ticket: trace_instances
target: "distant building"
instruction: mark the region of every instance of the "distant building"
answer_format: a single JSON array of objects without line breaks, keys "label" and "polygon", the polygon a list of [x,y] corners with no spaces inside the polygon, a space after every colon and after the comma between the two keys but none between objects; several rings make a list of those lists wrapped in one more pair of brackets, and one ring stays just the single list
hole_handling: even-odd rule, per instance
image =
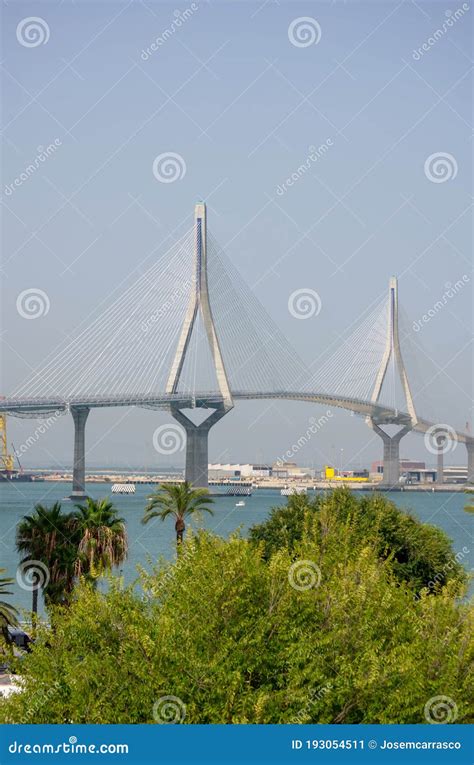
[{"label": "distant building", "polygon": [[369,479],[369,471],[366,469],[359,469],[357,470],[348,470],[338,471],[338,473],[341,477],[348,478],[358,478]]},{"label": "distant building", "polygon": [[307,468],[301,467],[293,462],[286,462],[278,461],[272,464],[272,475],[278,478],[296,478],[311,477],[311,471]]},{"label": "distant building", "polygon": [[262,465],[258,464],[252,466],[252,475],[255,477],[268,477],[272,475],[272,467],[269,465]]},{"label": "distant building", "polygon": [[[426,468],[425,462],[409,460],[405,459],[400,461],[400,476],[402,482],[415,483],[435,483],[437,476],[437,470],[435,467],[431,468]],[[444,466],[443,473],[444,483],[465,483],[467,479],[467,467],[463,466]],[[371,478],[381,480],[383,473],[383,461],[373,462],[371,468]]]},{"label": "distant building", "polygon": [[344,481],[344,480],[356,482],[364,481],[368,481],[369,477],[369,472],[367,469],[349,470],[338,470],[331,466],[326,465],[320,473],[320,479],[332,481]]},{"label": "distant building", "polygon": [[[401,459],[400,462],[400,472],[403,472],[413,470],[424,470],[426,466],[425,462],[421,461],[417,461],[408,459]],[[383,461],[376,461],[371,464],[371,474],[376,474],[383,475]]]},{"label": "distant building", "polygon": [[242,478],[248,479],[254,477],[267,477],[271,475],[271,466],[259,464],[255,465],[247,463],[243,464],[235,463],[213,463],[208,465],[208,472],[209,480],[228,479],[236,480]]},{"label": "distant building", "polygon": [[425,484],[435,482],[437,473],[436,469],[419,468],[419,469],[404,470],[400,472],[400,482],[410,484],[418,483]]},{"label": "distant building", "polygon": [[[402,479],[410,483],[434,483],[437,478],[437,468],[426,468],[424,469],[417,469],[402,471],[401,472]],[[465,483],[467,480],[467,467],[459,467],[445,466],[443,470],[443,482],[449,484],[454,484]]]},{"label": "distant building", "polygon": [[443,470],[444,480],[445,483],[465,483],[467,480],[467,466],[445,466]]}]

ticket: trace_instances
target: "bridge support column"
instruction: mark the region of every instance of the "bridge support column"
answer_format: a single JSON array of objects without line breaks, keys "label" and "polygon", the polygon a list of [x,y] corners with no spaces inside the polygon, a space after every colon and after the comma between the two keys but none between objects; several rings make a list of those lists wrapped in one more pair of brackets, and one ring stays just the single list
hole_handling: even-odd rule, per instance
[{"label": "bridge support column", "polygon": [[383,477],[381,485],[385,487],[398,487],[400,475],[400,464],[399,447],[402,437],[406,435],[412,428],[409,426],[402,427],[400,431],[392,436],[388,434],[377,424],[369,419],[368,424],[383,441]]},{"label": "bridge support column", "polygon": [[71,412],[74,424],[74,447],[73,470],[73,482],[71,499],[85,499],[87,495],[85,491],[85,426],[90,409],[86,407],[71,407]]},{"label": "bridge support column", "polygon": [[444,452],[442,448],[439,448],[437,456],[437,467],[436,484],[444,484]]},{"label": "bridge support column", "polygon": [[436,484],[444,484],[444,455],[446,448],[447,438],[444,433],[440,432],[439,434],[435,434],[434,439],[437,449],[437,467]]},{"label": "bridge support column", "polygon": [[174,407],[171,410],[172,415],[186,431],[186,447],[185,480],[189,482],[194,488],[208,488],[208,439],[210,428],[224,416],[228,410],[224,405],[217,409],[204,421],[198,425],[194,423],[180,410]]},{"label": "bridge support column", "polygon": [[434,446],[435,451],[437,458],[437,466],[436,483],[440,485],[444,483],[444,454],[447,452],[448,438],[446,426],[442,426],[437,430],[432,431],[431,446]]},{"label": "bridge support column", "polygon": [[467,483],[474,484],[474,441],[467,441],[465,445],[466,445],[468,461],[467,459]]}]

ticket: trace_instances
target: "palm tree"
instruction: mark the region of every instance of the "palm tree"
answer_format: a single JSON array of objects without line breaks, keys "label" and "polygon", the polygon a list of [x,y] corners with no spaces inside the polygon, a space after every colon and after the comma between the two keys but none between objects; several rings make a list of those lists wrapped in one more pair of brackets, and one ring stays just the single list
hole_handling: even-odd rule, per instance
[{"label": "palm tree", "polygon": [[94,583],[100,575],[114,566],[119,566],[127,558],[128,546],[125,520],[117,516],[117,510],[108,498],[96,500],[87,497],[85,505],[76,505],[78,511],[75,515],[75,521],[79,535],[78,555],[76,559],[75,568],[77,576],[85,576]]},{"label": "palm tree", "polygon": [[78,540],[73,515],[62,513],[60,502],[56,502],[49,508],[41,504],[36,504],[34,514],[25,516],[17,526],[16,541],[17,550],[24,555],[21,563],[27,575],[30,562],[31,566],[31,576],[36,577],[32,584],[32,612],[36,616],[38,609],[38,590],[42,587],[46,605],[67,602],[74,585],[74,564],[77,553]]},{"label": "palm tree", "polygon": [[189,481],[179,484],[162,484],[158,490],[152,494],[146,507],[142,523],[147,524],[152,518],[159,518],[163,521],[170,516],[175,517],[175,524],[176,538],[178,549],[183,540],[186,525],[185,518],[203,510],[213,514],[213,510],[208,506],[214,502],[206,488],[193,488]]},{"label": "palm tree", "polygon": [[[8,630],[9,626],[14,627],[18,625],[18,612],[16,608],[4,600],[0,600],[0,630],[4,638],[6,643],[10,643],[10,636]],[[0,596],[10,595],[13,593],[7,588],[13,584],[13,579],[5,577],[0,577]],[[0,574],[5,573],[5,569],[0,567]]]}]

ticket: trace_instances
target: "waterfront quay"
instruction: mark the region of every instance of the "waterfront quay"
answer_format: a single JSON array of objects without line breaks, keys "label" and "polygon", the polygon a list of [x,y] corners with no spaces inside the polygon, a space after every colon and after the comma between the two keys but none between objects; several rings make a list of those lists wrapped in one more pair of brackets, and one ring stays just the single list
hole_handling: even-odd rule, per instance
[{"label": "waterfront quay", "polygon": [[[405,484],[393,487],[386,487],[381,480],[371,480],[363,482],[352,481],[348,479],[320,480],[304,477],[284,479],[272,476],[253,477],[251,481],[245,481],[226,479],[209,479],[209,487],[220,487],[224,488],[245,483],[254,490],[264,489],[277,490],[291,489],[295,491],[330,490],[344,485],[354,491],[389,491],[424,492],[442,492],[449,493],[466,491],[466,483],[423,483]],[[184,481],[183,473],[138,473],[118,472],[110,473],[99,472],[86,474],[86,483],[101,484],[107,485],[112,484],[158,485],[165,483],[178,483]],[[72,483],[72,472],[49,472],[39,470],[31,474],[34,482]]]}]

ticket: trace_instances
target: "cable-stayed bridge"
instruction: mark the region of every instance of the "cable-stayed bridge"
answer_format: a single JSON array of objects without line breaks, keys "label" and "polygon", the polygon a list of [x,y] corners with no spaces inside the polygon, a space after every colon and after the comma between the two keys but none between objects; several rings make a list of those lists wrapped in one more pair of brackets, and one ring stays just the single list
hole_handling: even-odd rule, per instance
[{"label": "cable-stayed bridge", "polygon": [[[208,431],[240,400],[286,399],[342,408],[365,417],[368,425],[383,441],[385,486],[397,485],[399,478],[399,444],[404,435],[411,431],[427,434],[438,456],[438,482],[443,481],[443,456],[448,438],[466,444],[468,463],[468,481],[474,478],[474,440],[469,433],[439,423],[427,410],[423,375],[414,386],[418,350],[410,345],[410,333],[404,330],[398,303],[397,279],[391,277],[388,293],[379,303],[372,305],[351,335],[315,370],[300,358],[242,279],[208,229],[205,203],[196,206],[193,227],[157,262],[78,330],[74,338],[55,351],[22,385],[0,401],[0,412],[22,417],[47,417],[56,412],[72,413],[74,427],[73,497],[85,495],[85,426],[91,408],[131,406],[168,410],[186,431],[186,478],[198,486],[207,486]],[[399,426],[398,432],[389,434],[383,426]],[[296,301],[293,311],[305,311],[305,305]],[[197,419],[192,411],[202,414]]]}]

